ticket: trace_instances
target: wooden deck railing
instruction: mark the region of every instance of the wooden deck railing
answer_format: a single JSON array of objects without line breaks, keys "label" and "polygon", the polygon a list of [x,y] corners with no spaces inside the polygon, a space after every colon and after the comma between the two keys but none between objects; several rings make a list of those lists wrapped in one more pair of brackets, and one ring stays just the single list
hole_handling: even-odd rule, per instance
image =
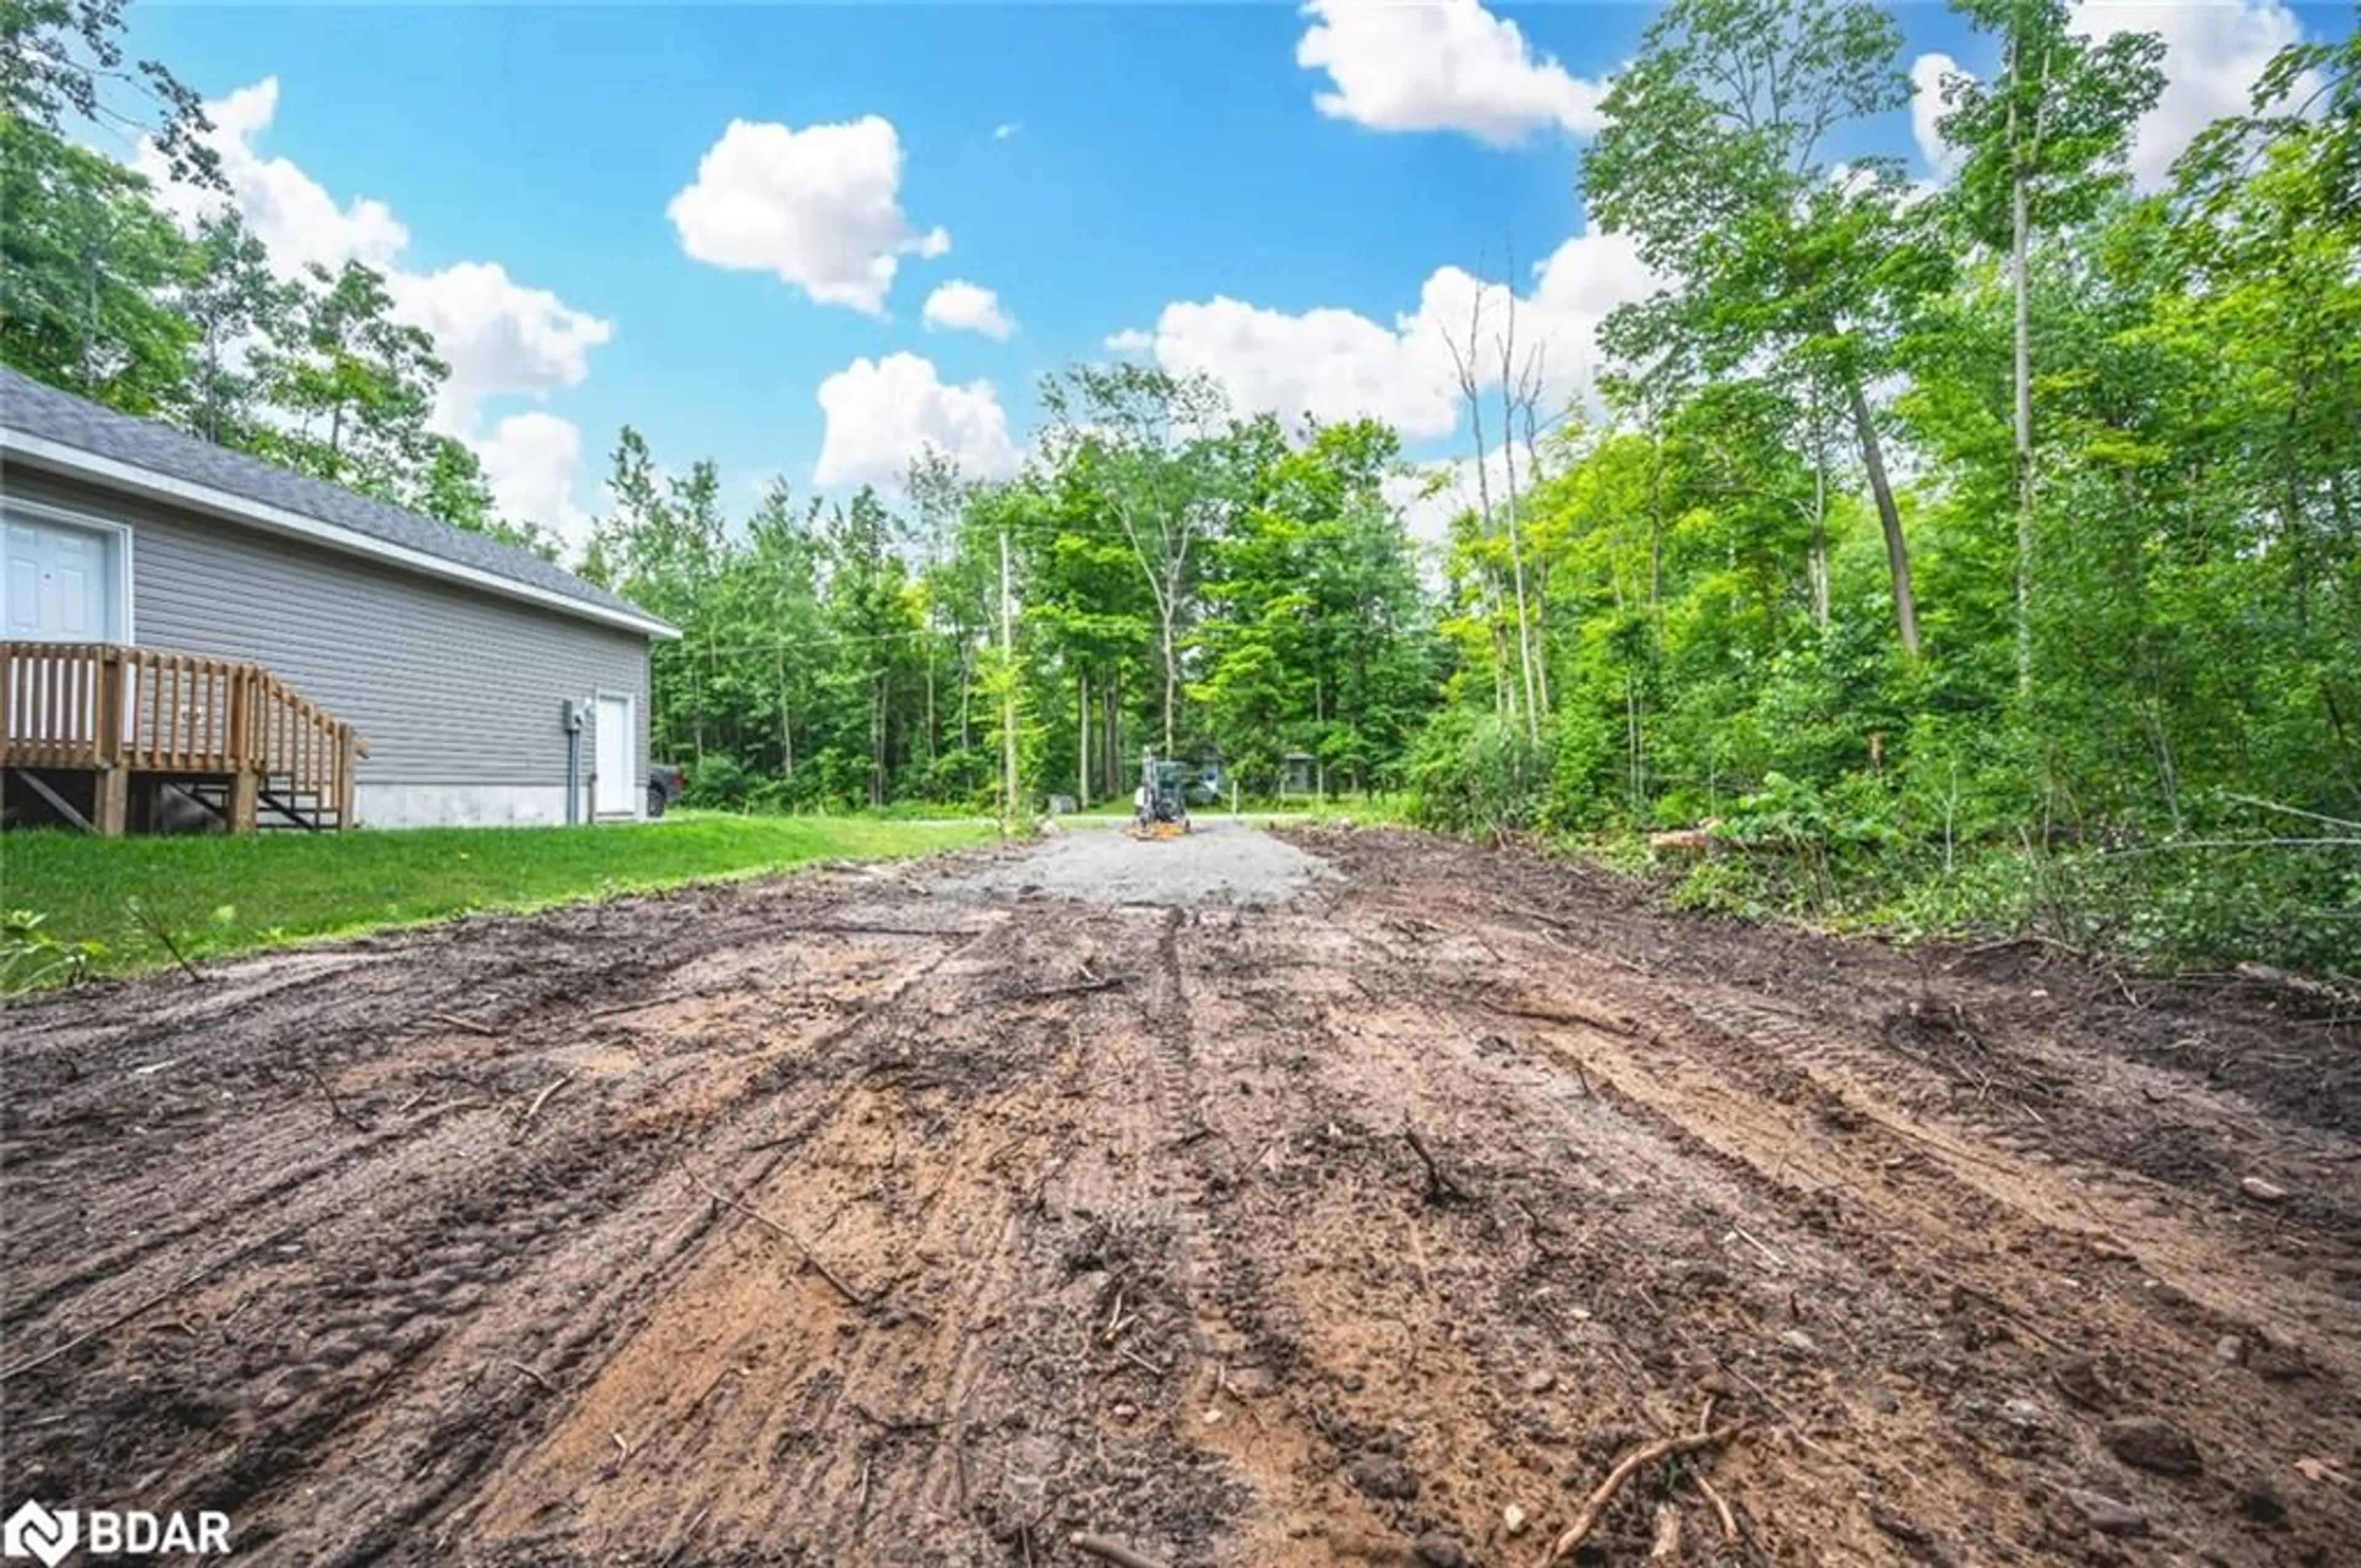
[{"label": "wooden deck railing", "polygon": [[357,760],[368,751],[357,731],[258,663],[129,645],[0,641],[0,766],[232,777],[246,817],[232,827],[251,826],[251,795],[264,787],[308,795],[349,824]]}]

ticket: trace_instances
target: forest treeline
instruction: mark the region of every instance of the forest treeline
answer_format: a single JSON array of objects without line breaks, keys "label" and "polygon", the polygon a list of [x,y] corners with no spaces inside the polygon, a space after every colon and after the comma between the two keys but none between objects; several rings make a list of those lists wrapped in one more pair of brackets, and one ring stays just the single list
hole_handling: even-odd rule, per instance
[{"label": "forest treeline", "polygon": [[[1401,444],[1381,422],[1286,421],[1229,406],[1216,384],[1132,365],[1073,367],[1043,385],[1045,425],[1015,478],[982,482],[928,457],[895,492],[824,501],[774,486],[747,516],[725,498],[713,465],[620,433],[583,569],[684,629],[655,652],[656,741],[713,802],[824,808],[921,801],[1035,809],[1051,793],[1094,801],[1128,793],[1143,749],[1222,763],[1250,795],[1271,791],[1292,758],[1325,793],[1400,792],[1430,825],[1481,834],[1609,835],[1714,818],[1720,845],[1685,884],[1693,899],[1947,929],[1972,925],[2202,961],[2256,956],[2334,974],[2361,969],[2361,37],[2291,47],[2152,191],[2127,174],[2134,129],[2164,81],[2152,36],[2079,37],[2059,0],[1957,0],[2002,62],[1991,78],[1943,83],[1944,181],[1915,182],[1898,159],[1840,155],[1911,103],[1900,29],[1884,8],[1839,0],[1675,0],[1608,91],[1604,126],[1572,171],[1596,228],[1630,236],[1664,287],[1607,320],[1597,396],[1571,411],[1542,406],[1538,343],[1519,342],[1501,291],[1456,343],[1478,495],[1424,566],[1401,514]],[[140,176],[73,143],[76,119],[106,115],[120,0],[41,0],[0,13],[6,204],[0,357],[52,383],[551,554],[555,543],[498,511],[474,455],[430,422],[445,367],[358,263],[283,279],[233,214],[181,230]],[[149,132],[183,180],[214,181],[195,97],[151,65]]]}]

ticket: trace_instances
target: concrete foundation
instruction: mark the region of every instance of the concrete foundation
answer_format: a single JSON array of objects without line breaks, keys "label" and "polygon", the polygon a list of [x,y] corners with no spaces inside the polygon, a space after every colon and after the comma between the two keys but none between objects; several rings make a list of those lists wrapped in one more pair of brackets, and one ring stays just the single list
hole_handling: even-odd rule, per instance
[{"label": "concrete foundation", "polygon": [[[363,782],[356,786],[356,814],[359,826],[368,828],[478,826],[561,826],[566,822],[566,788],[561,784],[398,784]],[[598,820],[635,820],[643,815],[643,802],[630,817]],[[588,791],[586,786],[582,815],[588,821]]]}]

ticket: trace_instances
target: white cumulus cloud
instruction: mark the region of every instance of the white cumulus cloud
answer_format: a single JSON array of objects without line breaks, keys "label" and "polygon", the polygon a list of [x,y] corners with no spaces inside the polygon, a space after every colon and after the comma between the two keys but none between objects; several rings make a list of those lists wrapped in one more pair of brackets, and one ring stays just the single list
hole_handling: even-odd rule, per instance
[{"label": "white cumulus cloud", "polygon": [[466,261],[428,272],[402,266],[410,234],[384,202],[365,197],[341,202],[292,160],[258,148],[278,115],[281,88],[274,76],[205,105],[215,128],[210,137],[229,189],[226,195],[171,182],[167,163],[150,141],[138,144],[130,161],[155,183],[167,208],[185,225],[223,206],[234,207],[265,246],[274,271],[291,277],[314,263],[334,269],[357,260],[383,273],[396,319],[429,331],[451,372],[434,411],[434,428],[468,442],[481,458],[504,512],[579,542],[583,514],[571,499],[581,442],[570,422],[542,411],[511,416],[485,430],[482,404],[496,396],[541,396],[582,383],[591,352],[611,337],[612,323],[567,304],[551,291],[518,282],[499,261]]},{"label": "white cumulus cloud", "polygon": [[819,487],[871,484],[888,490],[899,488],[912,460],[930,448],[954,459],[967,477],[994,479],[1014,474],[1021,464],[1005,412],[990,382],[981,379],[962,385],[944,384],[931,360],[899,351],[873,361],[864,356],[822,380],[817,393],[825,419],[825,434],[813,477]]},{"label": "white cumulus cloud", "polygon": [[429,273],[390,273],[387,289],[401,317],[431,332],[452,373],[441,394],[436,419],[446,429],[461,432],[470,427],[484,399],[503,394],[534,394],[580,384],[587,375],[589,352],[611,338],[612,323],[567,305],[552,291],[520,284],[498,262],[464,262]]},{"label": "white cumulus cloud", "polygon": [[974,332],[997,340],[1005,340],[1016,331],[1016,323],[1003,309],[994,291],[961,280],[950,280],[938,286],[926,300],[921,315],[925,324],[931,329]]},{"label": "white cumulus cloud", "polygon": [[2218,118],[2246,113],[2255,82],[2279,49],[2302,38],[2304,28],[2295,15],[2279,0],[2074,0],[2074,28],[2100,38],[2125,32],[2153,32],[2164,41],[2166,84],[2158,103],[2136,127],[2130,159],[2134,178],[2143,188],[2155,189],[2168,182],[2171,166],[2201,131]]},{"label": "white cumulus cloud", "polygon": [[1314,95],[1320,114],[1378,130],[1398,132],[1456,131],[1494,146],[1510,146],[1551,126],[1584,134],[1599,128],[1603,83],[1575,77],[1552,57],[1535,55],[1517,25],[1489,13],[1478,0],[1438,0],[1432,4],[1378,4],[1365,0],[1312,0],[1302,9],[1312,20],[1296,46],[1299,67],[1325,72],[1334,86]]},{"label": "white cumulus cloud", "polygon": [[214,128],[207,141],[219,157],[230,195],[172,181],[168,160],[151,140],[143,138],[132,152],[132,165],[156,186],[165,207],[186,225],[227,202],[235,204],[247,223],[268,247],[274,269],[291,277],[314,262],[335,269],[349,258],[385,271],[407,247],[409,233],[383,202],[362,197],[342,204],[291,160],[262,154],[255,145],[276,119],[281,92],[277,77],[269,77],[204,105]]},{"label": "white cumulus cloud", "polygon": [[1455,422],[1455,403],[1447,384],[1414,372],[1412,345],[1403,334],[1350,310],[1323,307],[1294,314],[1219,296],[1207,302],[1176,302],[1164,307],[1154,331],[1154,353],[1160,366],[1176,375],[1206,373],[1223,384],[1234,403],[1245,410],[1274,412],[1289,423],[1307,412],[1329,421],[1370,414],[1392,423],[1410,440],[1448,433]]},{"label": "white cumulus cloud", "polygon": [[1950,109],[1942,97],[1945,78],[1962,74],[1958,61],[1947,53],[1937,51],[1920,54],[1912,63],[1910,79],[1913,93],[1910,114],[1913,137],[1922,159],[1934,177],[1945,180],[1956,171],[1960,155],[1943,140],[1938,123]]},{"label": "white cumulus cloud", "polygon": [[852,122],[815,125],[805,128],[734,119],[701,159],[695,181],[674,196],[666,211],[689,258],[723,268],[772,272],[815,301],[881,315],[902,256],[936,257],[950,249],[950,236],[939,226],[921,234],[912,226],[899,204],[904,157],[895,126],[873,114]]},{"label": "white cumulus cloud", "polygon": [[[1327,422],[1367,415],[1384,420],[1411,442],[1447,436],[1456,429],[1462,409],[1452,345],[1466,354],[1473,317],[1478,386],[1496,386],[1500,379],[1499,340],[1509,323],[1509,286],[1447,266],[1424,280],[1416,309],[1386,324],[1354,311],[1332,307],[1290,313],[1226,298],[1167,304],[1152,330],[1121,332],[1105,340],[1117,352],[1147,353],[1172,374],[1206,373],[1221,383],[1241,411],[1272,412],[1290,422],[1307,413]],[[1598,324],[1617,305],[1652,294],[1656,281],[1625,237],[1586,234],[1570,238],[1536,268],[1531,291],[1515,295],[1518,361],[1538,348],[1545,413],[1589,396],[1600,363],[1595,337]]]},{"label": "white cumulus cloud", "polygon": [[557,535],[570,555],[577,555],[588,539],[593,520],[575,500],[575,485],[580,469],[582,441],[578,427],[564,418],[541,411],[530,411],[503,417],[474,443],[500,512],[508,518],[533,521]]}]

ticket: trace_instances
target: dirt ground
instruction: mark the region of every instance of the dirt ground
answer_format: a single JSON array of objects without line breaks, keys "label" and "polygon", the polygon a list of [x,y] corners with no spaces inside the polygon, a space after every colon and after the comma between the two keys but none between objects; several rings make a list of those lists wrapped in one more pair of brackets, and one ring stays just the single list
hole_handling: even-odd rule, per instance
[{"label": "dirt ground", "polygon": [[1587,1563],[2361,1563],[2361,1025],[2267,990],[2145,984],[2027,948],[1915,953],[1662,912],[1629,884],[1558,863],[1388,831],[1224,829],[1152,845],[1102,833],[889,869],[848,868],[353,943],[58,997],[7,1013],[0,1128],[0,1504],[229,1510],[240,1562],[291,1563],[1082,1564],[1081,1531],[1167,1564],[1537,1564],[1621,1455],[1653,1440],[1743,1423],[1710,1447],[1638,1469],[1572,1558]]}]

